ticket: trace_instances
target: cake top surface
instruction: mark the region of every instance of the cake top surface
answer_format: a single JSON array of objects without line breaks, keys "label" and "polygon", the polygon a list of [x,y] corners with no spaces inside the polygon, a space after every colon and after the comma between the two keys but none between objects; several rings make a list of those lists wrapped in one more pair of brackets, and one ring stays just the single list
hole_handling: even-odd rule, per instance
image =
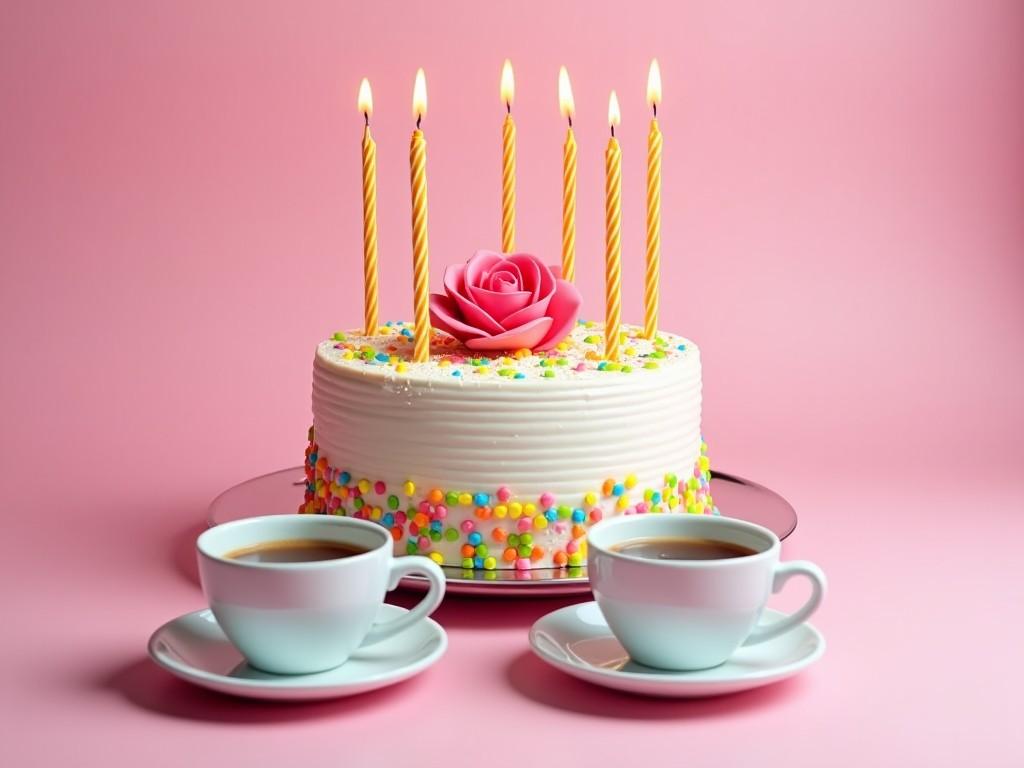
[{"label": "cake top surface", "polygon": [[414,380],[467,385],[502,382],[512,386],[530,383],[575,382],[596,378],[611,384],[609,377],[641,376],[694,361],[699,355],[697,345],[681,336],[660,330],[652,341],[643,337],[643,330],[640,326],[620,325],[620,358],[613,362],[604,358],[605,342],[603,323],[580,320],[565,339],[548,352],[533,352],[523,349],[516,352],[481,354],[469,350],[456,339],[442,332],[433,331],[429,362],[412,363],[414,327],[410,322],[390,322],[380,327],[378,335],[366,336],[363,331],[337,332],[318,346],[317,355],[321,361],[361,375],[389,380],[403,378]]}]

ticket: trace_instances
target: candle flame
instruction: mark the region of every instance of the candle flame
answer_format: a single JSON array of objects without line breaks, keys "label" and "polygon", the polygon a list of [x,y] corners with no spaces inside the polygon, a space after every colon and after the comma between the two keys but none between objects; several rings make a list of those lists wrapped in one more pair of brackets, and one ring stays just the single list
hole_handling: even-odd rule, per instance
[{"label": "candle flame", "polygon": [[647,101],[649,106],[655,108],[661,103],[662,97],[662,87],[660,70],[657,59],[653,59],[650,65],[647,88]]},{"label": "candle flame", "polygon": [[561,113],[563,117],[567,118],[571,121],[575,114],[574,100],[571,85],[566,67],[562,66],[559,71],[558,82],[559,101]]},{"label": "candle flame", "polygon": [[500,90],[502,104],[510,108],[514,99],[514,79],[512,67],[510,60],[506,59],[502,68]]},{"label": "candle flame", "polygon": [[360,85],[358,95],[358,111],[363,114],[368,118],[372,115],[373,109],[372,94],[369,82],[366,78],[363,78]]},{"label": "candle flame", "polygon": [[413,96],[413,116],[417,121],[425,115],[427,110],[427,95],[425,79],[425,75],[423,69],[419,68],[416,74]]},{"label": "candle flame", "polygon": [[608,118],[609,124],[613,129],[620,124],[621,117],[619,103],[615,91],[613,90],[610,95],[609,103]]}]

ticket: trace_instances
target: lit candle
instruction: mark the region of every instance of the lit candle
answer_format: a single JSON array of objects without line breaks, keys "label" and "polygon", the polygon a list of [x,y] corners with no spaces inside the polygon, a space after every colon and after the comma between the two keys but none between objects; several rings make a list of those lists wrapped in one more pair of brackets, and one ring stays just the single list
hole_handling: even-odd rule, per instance
[{"label": "lit candle", "polygon": [[619,334],[621,302],[621,152],[618,140],[615,137],[615,128],[620,122],[620,112],[616,93],[612,91],[609,102],[609,122],[611,134],[606,151],[606,298],[605,357],[611,361],[617,361],[619,352]]},{"label": "lit candle", "polygon": [[514,96],[514,81],[511,63],[506,59],[502,69],[500,90],[502,102],[505,106],[507,112],[502,131],[502,217],[501,226],[502,250],[506,253],[512,253],[515,248],[516,159],[516,127],[511,115],[511,108]]},{"label": "lit candle", "polygon": [[421,120],[426,112],[427,98],[424,72],[421,67],[416,74],[413,99],[413,114],[417,123],[411,137],[410,156],[412,205],[412,230],[414,285],[414,349],[413,362],[427,362],[429,358],[429,346],[431,331],[429,321],[429,253],[427,231],[426,143],[420,127]]},{"label": "lit candle", "polygon": [[644,287],[644,337],[652,340],[657,332],[659,304],[661,193],[662,136],[657,121],[657,109],[661,99],[661,80],[660,71],[656,58],[650,64],[647,91],[647,100],[653,111],[648,138],[647,167],[646,248],[646,271]]},{"label": "lit candle", "polygon": [[573,283],[575,277],[575,231],[576,203],[577,147],[572,126],[572,120],[574,116],[574,101],[568,74],[564,65],[559,71],[558,88],[561,113],[568,121],[568,128],[563,150],[563,189],[562,234],[562,278]]},{"label": "lit candle", "polygon": [[364,116],[365,124],[362,146],[363,229],[364,263],[364,327],[366,336],[376,335],[378,327],[378,282],[376,204],[376,145],[370,133],[369,121],[372,113],[372,94],[368,80],[364,78],[360,85],[358,96],[358,110]]}]

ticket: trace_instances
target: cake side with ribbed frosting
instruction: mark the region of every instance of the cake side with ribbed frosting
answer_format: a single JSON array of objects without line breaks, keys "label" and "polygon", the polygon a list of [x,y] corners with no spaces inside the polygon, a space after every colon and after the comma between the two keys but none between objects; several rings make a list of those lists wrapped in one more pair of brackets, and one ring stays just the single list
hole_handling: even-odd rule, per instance
[{"label": "cake side with ribbed frosting", "polygon": [[482,569],[574,566],[584,563],[586,527],[607,515],[670,511],[711,512],[708,463],[700,433],[701,372],[698,346],[683,337],[663,332],[648,341],[635,326],[622,326],[619,361],[603,360],[604,334],[600,324],[581,322],[550,352],[478,356],[444,333],[433,335],[429,361],[412,363],[411,325],[395,323],[373,336],[340,332],[318,346],[313,364],[313,426],[307,456],[307,495],[301,511],[352,515],[377,522],[391,530],[398,554],[424,554],[443,564]]}]

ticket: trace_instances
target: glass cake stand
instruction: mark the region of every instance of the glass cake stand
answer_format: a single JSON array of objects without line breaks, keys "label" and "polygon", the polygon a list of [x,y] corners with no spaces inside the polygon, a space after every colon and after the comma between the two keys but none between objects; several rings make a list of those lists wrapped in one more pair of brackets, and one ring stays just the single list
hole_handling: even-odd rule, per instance
[{"label": "glass cake stand", "polygon": [[[489,571],[466,570],[456,566],[444,566],[448,594],[505,595],[536,597],[590,593],[586,567],[568,568],[548,568],[519,571],[508,569]],[[207,524],[211,526],[251,517],[280,514],[295,514],[303,499],[305,479],[303,467],[297,466],[249,479],[224,491],[211,502],[207,515]],[[785,539],[797,526],[797,516],[793,507],[780,495],[762,485],[731,474],[712,470],[711,493],[721,514],[758,524],[771,530],[781,539]],[[425,578],[412,576],[403,580],[401,586],[410,589],[425,590],[427,585]]]}]

